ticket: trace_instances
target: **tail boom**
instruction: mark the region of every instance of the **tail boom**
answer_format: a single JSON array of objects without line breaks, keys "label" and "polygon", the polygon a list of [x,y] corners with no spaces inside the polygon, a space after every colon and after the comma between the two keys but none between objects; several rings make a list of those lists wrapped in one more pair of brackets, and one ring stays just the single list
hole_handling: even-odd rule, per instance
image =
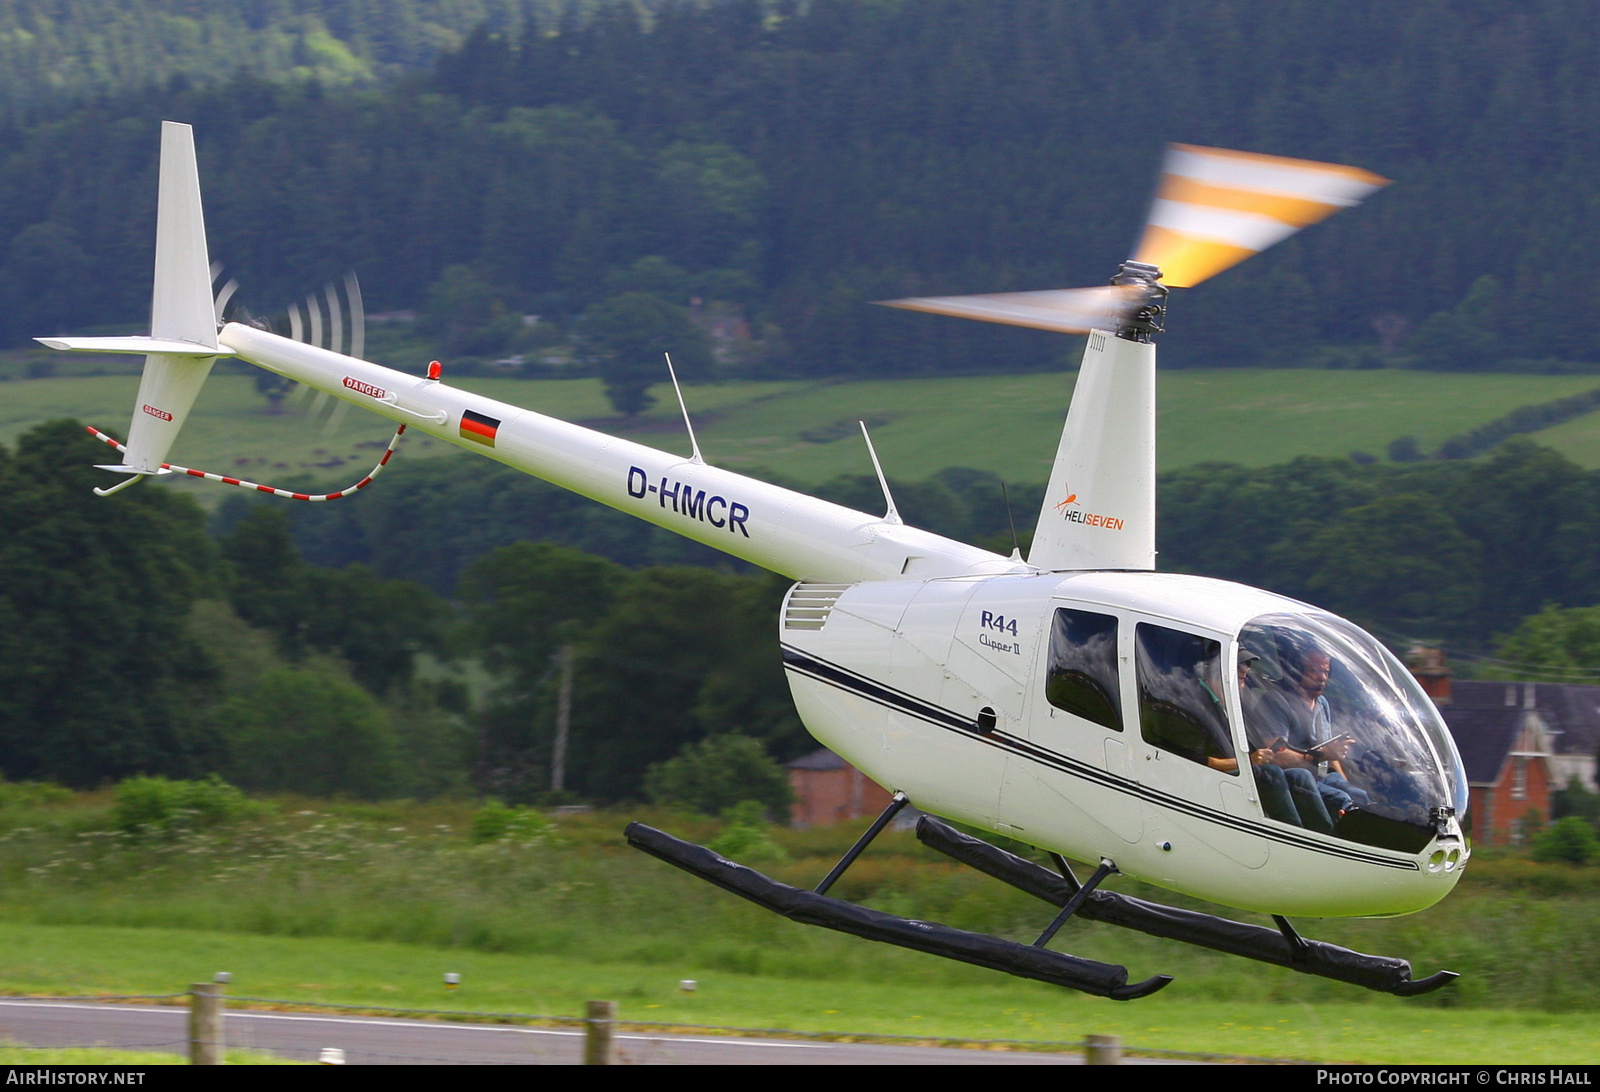
[{"label": "tail boom", "polygon": [[480,454],[764,568],[798,580],[854,581],[987,574],[1024,570],[1025,566],[987,551],[738,474],[520,408],[457,388],[239,324],[228,324],[218,337],[223,351],[440,439]]}]

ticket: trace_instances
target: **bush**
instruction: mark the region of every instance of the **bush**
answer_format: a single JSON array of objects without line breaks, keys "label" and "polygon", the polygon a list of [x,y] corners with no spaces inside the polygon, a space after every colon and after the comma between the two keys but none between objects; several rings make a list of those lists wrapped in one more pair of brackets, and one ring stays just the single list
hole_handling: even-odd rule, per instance
[{"label": "bush", "polygon": [[227,774],[249,789],[260,792],[293,792],[322,797],[344,794],[369,801],[399,796],[403,774],[399,740],[386,712],[376,699],[329,663],[301,668],[282,668],[266,673],[251,689],[225,702],[216,713],[216,721],[232,755]]},{"label": "bush", "polygon": [[781,814],[793,799],[784,770],[770,759],[759,741],[736,734],[711,736],[701,742],[687,745],[674,758],[651,766],[645,774],[645,789],[653,803],[683,805],[710,816],[750,800]]},{"label": "bush", "polygon": [[71,790],[49,782],[26,781],[14,782],[0,780],[0,808],[21,807],[32,807],[65,803],[74,798]]},{"label": "bush", "polygon": [[239,789],[213,775],[206,780],[196,781],[171,780],[161,777],[141,777],[124,780],[116,787],[113,819],[118,829],[132,833],[155,832],[170,834],[182,830],[221,826],[256,814],[260,806],[248,800]]},{"label": "bush", "polygon": [[725,810],[721,816],[727,824],[723,832],[707,846],[724,857],[744,863],[784,863],[790,858],[787,852],[770,837],[764,807],[759,801],[747,800]]},{"label": "bush", "polygon": [[509,807],[496,800],[490,800],[473,814],[471,821],[470,838],[475,845],[504,839],[513,841],[534,842],[547,840],[555,826],[538,811],[523,807]]},{"label": "bush", "polygon": [[1600,858],[1600,840],[1596,836],[1594,829],[1587,821],[1576,816],[1570,816],[1555,822],[1538,835],[1532,842],[1532,854],[1536,860],[1548,862],[1563,862],[1581,865]]},{"label": "bush", "polygon": [[1593,826],[1600,825],[1600,793],[1590,792],[1579,777],[1574,776],[1569,779],[1567,786],[1553,794],[1552,803],[1552,816],[1557,819],[1573,816],[1586,820]]}]

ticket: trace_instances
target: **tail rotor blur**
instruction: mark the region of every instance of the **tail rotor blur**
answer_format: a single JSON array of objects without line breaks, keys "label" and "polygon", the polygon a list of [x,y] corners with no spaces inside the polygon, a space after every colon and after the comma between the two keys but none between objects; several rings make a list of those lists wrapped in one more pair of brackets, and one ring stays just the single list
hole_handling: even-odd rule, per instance
[{"label": "tail rotor blur", "polygon": [[[215,320],[219,328],[225,321],[225,315],[228,305],[241,285],[237,278],[229,278],[216,292],[214,299],[214,308]],[[214,261],[210,266],[211,279],[214,286],[223,271],[222,263]]]},{"label": "tail rotor blur", "polygon": [[[329,281],[321,290],[308,293],[303,303],[291,302],[288,307],[290,339],[364,360],[366,323],[363,298],[356,273],[350,271],[338,282]],[[348,409],[347,403],[332,399],[324,392],[317,392],[309,409],[313,418],[319,417],[329,402],[333,404],[322,430],[323,438],[330,436],[338,430]]]}]

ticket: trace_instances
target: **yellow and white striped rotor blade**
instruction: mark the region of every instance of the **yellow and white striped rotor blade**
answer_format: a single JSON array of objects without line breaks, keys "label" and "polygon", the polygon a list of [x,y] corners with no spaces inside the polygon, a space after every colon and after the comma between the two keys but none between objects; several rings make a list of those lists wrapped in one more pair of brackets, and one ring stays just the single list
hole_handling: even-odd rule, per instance
[{"label": "yellow and white striped rotor blade", "polygon": [[1174,143],[1168,150],[1161,185],[1135,259],[1161,268],[1167,286],[1191,287],[1342,209],[1353,207],[1389,181],[1361,168]]},{"label": "yellow and white striped rotor blade", "polygon": [[1070,333],[1085,333],[1093,329],[1117,329],[1122,316],[1137,297],[1137,291],[1126,287],[1105,287],[949,297],[911,298],[880,302],[885,306]]}]

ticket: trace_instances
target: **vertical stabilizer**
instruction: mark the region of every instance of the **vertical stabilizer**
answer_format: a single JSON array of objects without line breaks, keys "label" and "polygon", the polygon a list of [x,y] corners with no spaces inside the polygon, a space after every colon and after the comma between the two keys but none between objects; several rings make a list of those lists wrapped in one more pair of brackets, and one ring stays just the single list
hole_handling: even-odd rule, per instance
[{"label": "vertical stabilizer", "polygon": [[189,125],[167,121],[162,125],[156,248],[151,317],[151,337],[187,341],[206,348],[217,349],[217,326],[211,291],[212,277],[208,255],[192,129]]},{"label": "vertical stabilizer", "polygon": [[1155,566],[1155,356],[1153,343],[1131,341],[1100,330],[1091,331],[1029,556],[1028,564],[1048,570],[1089,569],[1153,570]]},{"label": "vertical stabilizer", "polygon": [[[194,345],[194,354],[218,350],[216,322],[195,152],[191,126],[163,121],[162,132],[154,283],[151,310],[151,338]],[[128,472],[157,474],[214,363],[215,356],[165,353],[149,353],[129,429],[125,462]]]}]

